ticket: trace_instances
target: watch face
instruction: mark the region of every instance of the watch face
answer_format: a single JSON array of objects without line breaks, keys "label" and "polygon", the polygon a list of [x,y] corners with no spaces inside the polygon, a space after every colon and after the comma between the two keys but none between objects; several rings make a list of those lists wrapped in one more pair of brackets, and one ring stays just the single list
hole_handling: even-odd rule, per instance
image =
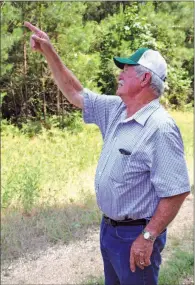
[{"label": "watch face", "polygon": [[150,235],[150,233],[149,232],[145,232],[144,234],[144,238],[147,239],[149,239]]}]

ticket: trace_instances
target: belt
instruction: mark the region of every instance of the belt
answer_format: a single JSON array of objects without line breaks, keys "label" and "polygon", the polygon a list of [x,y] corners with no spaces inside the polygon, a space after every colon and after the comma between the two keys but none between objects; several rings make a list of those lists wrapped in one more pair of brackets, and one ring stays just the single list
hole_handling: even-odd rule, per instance
[{"label": "belt", "polygon": [[116,226],[132,226],[141,225],[145,225],[147,224],[147,220],[145,219],[136,219],[138,220],[129,219],[118,221],[113,220],[108,217],[105,215],[103,215],[103,216],[105,223],[111,225],[115,227]]}]

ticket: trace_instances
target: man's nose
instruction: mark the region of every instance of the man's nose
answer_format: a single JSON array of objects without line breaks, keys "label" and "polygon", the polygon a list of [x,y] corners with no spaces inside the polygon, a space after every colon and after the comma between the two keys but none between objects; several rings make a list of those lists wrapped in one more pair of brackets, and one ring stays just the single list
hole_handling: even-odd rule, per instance
[{"label": "man's nose", "polygon": [[123,71],[121,71],[118,76],[118,80],[122,79]]}]

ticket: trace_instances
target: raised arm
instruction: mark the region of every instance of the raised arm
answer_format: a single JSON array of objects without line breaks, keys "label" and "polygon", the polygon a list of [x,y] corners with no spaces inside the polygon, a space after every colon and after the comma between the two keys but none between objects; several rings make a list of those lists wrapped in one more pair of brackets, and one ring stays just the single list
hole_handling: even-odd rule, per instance
[{"label": "raised arm", "polygon": [[37,51],[44,55],[50,68],[55,81],[61,91],[70,103],[82,109],[83,109],[83,97],[79,93],[84,89],[79,81],[74,75],[62,62],[60,58],[51,43],[47,34],[39,29],[28,22],[25,22],[23,25],[30,29],[33,33],[30,40],[31,48],[35,51]]}]

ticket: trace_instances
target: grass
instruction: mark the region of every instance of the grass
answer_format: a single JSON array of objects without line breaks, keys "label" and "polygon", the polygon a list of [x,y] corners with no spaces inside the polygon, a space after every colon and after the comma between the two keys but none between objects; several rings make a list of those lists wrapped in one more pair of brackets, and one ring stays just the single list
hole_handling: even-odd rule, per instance
[{"label": "grass", "polygon": [[51,243],[55,243],[59,241],[67,242],[77,236],[77,232],[85,229],[90,225],[99,224],[100,218],[100,212],[97,207],[94,194],[94,183],[93,179],[95,172],[95,165],[99,155],[101,147],[101,136],[96,126],[86,126],[84,130],[79,129],[78,133],[69,131],[63,131],[56,128],[52,128],[48,131],[43,130],[42,133],[33,137],[23,134],[12,126],[4,126],[2,137],[2,205],[2,259],[4,261],[19,257],[28,252],[34,252],[42,249],[43,244]]},{"label": "grass", "polygon": [[187,277],[193,275],[194,261],[194,257],[193,252],[189,252],[183,251],[178,248],[177,249],[172,255],[171,259],[167,261],[167,263],[163,266],[162,266],[159,278],[159,285],[175,285],[182,284],[182,280]]},{"label": "grass", "polygon": [[69,202],[77,202],[81,200],[83,195],[82,190],[89,187],[87,173],[83,174],[85,170],[93,167],[97,160],[100,152],[101,144],[100,135],[96,128],[91,128],[88,125],[84,130],[74,135],[69,131],[61,131],[55,128],[44,132],[37,136],[30,138],[24,135],[14,133],[12,129],[2,133],[2,139],[2,208],[23,208],[29,213],[34,206],[61,204]]},{"label": "grass", "polygon": [[184,145],[185,156],[186,158],[189,175],[191,183],[192,184],[193,184],[194,162],[194,149],[193,145],[194,133],[194,119],[193,112],[187,112],[175,111],[171,111],[170,113],[176,122],[179,128],[183,139]]},{"label": "grass", "polygon": [[[34,135],[34,130],[25,127],[23,132],[12,126],[2,125],[2,229],[2,257],[3,261],[11,260],[19,257],[29,252],[34,252],[43,248],[46,243],[67,242],[71,239],[79,238],[81,231],[83,231],[90,225],[95,225],[99,224],[101,214],[97,206],[94,191],[94,178],[96,166],[102,145],[102,141],[100,133],[97,127],[92,125],[84,125],[78,117],[77,124],[73,124],[74,132],[70,129],[63,131],[51,126],[48,130],[39,128],[39,134]],[[192,182],[193,176],[193,113],[171,112],[181,130],[184,142],[187,162],[190,176]]]}]

